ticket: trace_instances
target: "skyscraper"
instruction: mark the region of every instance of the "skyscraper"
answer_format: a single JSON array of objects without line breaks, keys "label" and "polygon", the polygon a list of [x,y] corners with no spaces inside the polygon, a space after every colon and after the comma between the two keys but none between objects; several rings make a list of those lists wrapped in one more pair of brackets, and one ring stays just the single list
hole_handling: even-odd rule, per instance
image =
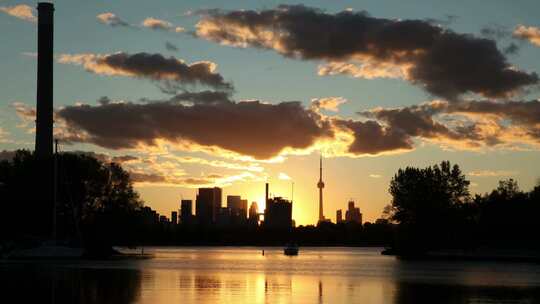
[{"label": "skyscraper", "polygon": [[[289,201],[280,197],[275,197],[271,198],[267,198],[266,203],[266,208],[264,212],[264,225],[266,228],[277,229],[288,229],[293,226],[292,215],[292,202]],[[269,187],[267,182],[266,187],[266,197],[268,197],[268,191]]]},{"label": "skyscraper", "polygon": [[342,211],[343,210],[339,209],[336,212],[336,223],[338,223],[338,224],[343,222]]},{"label": "skyscraper", "polygon": [[192,215],[192,200],[183,200],[182,198],[181,202],[181,206],[180,210],[181,214],[180,216],[180,220],[182,224],[189,224],[191,223]]},{"label": "skyscraper", "polygon": [[217,216],[221,207],[222,195],[222,189],[217,187],[212,188],[200,188],[196,197],[196,216],[199,224],[207,225],[212,224],[216,222]]},{"label": "skyscraper", "polygon": [[236,225],[245,223],[247,218],[247,200],[242,200],[241,196],[229,195],[227,197],[227,203],[226,201],[227,206],[230,210],[231,219],[231,223]]},{"label": "skyscraper", "polygon": [[273,197],[268,200],[264,214],[264,225],[266,228],[279,229],[287,229],[292,227],[292,202],[280,197]]},{"label": "skyscraper", "polygon": [[346,221],[349,222],[353,222],[357,223],[362,224],[362,213],[361,213],[359,208],[354,206],[356,205],[355,204],[352,200],[348,202],[348,209],[346,212]]},{"label": "skyscraper", "polygon": [[242,200],[241,196],[228,195],[227,198],[227,207],[230,208],[233,215],[236,216],[240,217],[245,219],[247,215],[247,200]]},{"label": "skyscraper", "polygon": [[178,224],[177,215],[178,214],[177,211],[172,211],[171,214],[171,221],[173,225],[174,223],[174,225]]},{"label": "skyscraper", "polygon": [[249,223],[252,225],[258,225],[259,218],[258,211],[258,206],[256,202],[252,202],[249,209]]},{"label": "skyscraper", "polygon": [[321,154],[320,161],[320,176],[319,181],[317,184],[317,186],[319,190],[319,222],[321,222],[325,221],[325,219],[323,211],[323,189],[325,185],[322,179],[322,156]]}]

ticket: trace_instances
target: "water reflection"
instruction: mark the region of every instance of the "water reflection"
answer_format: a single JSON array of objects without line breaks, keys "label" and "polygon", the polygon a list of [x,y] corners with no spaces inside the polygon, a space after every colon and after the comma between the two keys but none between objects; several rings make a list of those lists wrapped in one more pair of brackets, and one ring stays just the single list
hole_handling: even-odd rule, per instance
[{"label": "water reflection", "polygon": [[401,283],[397,285],[397,291],[394,304],[440,303],[446,304],[455,303],[539,303],[540,299],[540,288],[534,288],[506,287],[482,286],[454,286],[436,285],[412,283]]},{"label": "water reflection", "polygon": [[[152,261],[133,261],[58,263],[43,265],[32,263],[0,263],[0,291],[3,299],[15,299],[14,303],[202,303],[322,303],[407,304],[430,303],[450,304],[473,303],[540,303],[540,265],[512,264],[507,265],[474,263],[408,263],[360,252],[351,256],[350,249],[323,253],[305,254],[297,259],[284,259],[269,252],[266,259],[262,259],[255,253],[252,258],[248,252],[228,249],[215,252],[207,250],[198,254],[192,250],[173,252],[167,248],[167,254]],[[194,254],[196,258],[184,258]],[[238,255],[244,258],[237,260]]]},{"label": "water reflection", "polygon": [[82,269],[51,267],[29,264],[22,264],[18,265],[0,265],[0,286],[2,303],[106,303],[135,303],[139,298],[141,283],[141,273],[135,270],[117,269]]}]

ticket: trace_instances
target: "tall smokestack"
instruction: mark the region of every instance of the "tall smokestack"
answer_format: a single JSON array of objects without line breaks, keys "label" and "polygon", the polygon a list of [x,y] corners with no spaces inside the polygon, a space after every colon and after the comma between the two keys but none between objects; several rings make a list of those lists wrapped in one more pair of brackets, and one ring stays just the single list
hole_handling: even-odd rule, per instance
[{"label": "tall smokestack", "polygon": [[36,109],[37,111],[36,124],[35,152],[38,157],[47,158],[52,157],[53,151],[53,44],[54,22],[54,3],[40,2],[37,7],[38,11],[38,55],[37,92]]},{"label": "tall smokestack", "polygon": [[266,189],[265,187],[265,206],[268,202],[269,194],[269,185],[267,182],[265,185]]}]

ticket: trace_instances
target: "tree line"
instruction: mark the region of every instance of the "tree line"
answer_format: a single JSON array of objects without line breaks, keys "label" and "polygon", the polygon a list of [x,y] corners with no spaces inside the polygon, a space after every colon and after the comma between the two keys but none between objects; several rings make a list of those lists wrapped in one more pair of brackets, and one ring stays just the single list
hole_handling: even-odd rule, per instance
[{"label": "tree line", "polygon": [[[57,160],[58,166],[56,230],[58,240],[76,246],[81,246],[96,255],[111,254],[113,245],[135,246],[140,245],[280,245],[292,241],[302,245],[331,246],[365,246],[369,245],[388,246],[400,254],[419,254],[432,250],[454,248],[462,249],[489,248],[510,248],[539,249],[536,234],[540,225],[537,218],[540,213],[540,183],[529,192],[520,190],[516,181],[512,179],[500,181],[499,186],[490,193],[471,195],[469,190],[470,182],[462,172],[458,165],[452,165],[447,161],[425,168],[408,167],[397,172],[390,182],[389,189],[392,199],[383,212],[385,219],[372,223],[357,224],[351,223],[322,223],[317,226],[302,226],[285,230],[270,230],[255,226],[237,227],[203,227],[195,225],[172,225],[148,217],[148,210],[133,187],[129,174],[119,164],[104,162],[88,155],[72,153],[60,153]],[[31,151],[18,150],[12,159],[0,161],[0,251],[9,244],[29,247],[51,237],[51,206],[43,203],[43,196],[38,185],[43,183],[38,172],[43,166]]]},{"label": "tree line", "polygon": [[452,165],[446,160],[439,164],[423,168],[408,167],[397,172],[390,182],[389,191],[392,197],[391,204],[385,208],[384,214],[397,225],[392,249],[402,255],[422,254],[431,250],[446,249],[456,249],[473,250],[478,248],[519,249],[539,249],[537,233],[540,227],[538,217],[540,210],[540,182],[529,192],[520,190],[517,181],[510,179],[500,181],[498,187],[487,193],[471,195],[469,190],[470,182],[462,172],[458,165]]}]

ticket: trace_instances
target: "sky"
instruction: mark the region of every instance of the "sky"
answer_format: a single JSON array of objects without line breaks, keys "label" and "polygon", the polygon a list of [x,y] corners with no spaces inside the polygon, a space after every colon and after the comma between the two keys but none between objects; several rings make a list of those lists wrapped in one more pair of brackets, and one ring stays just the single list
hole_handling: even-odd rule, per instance
[{"label": "sky", "polygon": [[[539,99],[540,45],[539,1],[521,0],[518,5],[502,0],[468,1],[391,0],[278,2],[274,1],[144,1],[134,0],[100,1],[55,1],[55,57],[54,72],[55,134],[61,141],[61,150],[85,152],[105,160],[120,162],[130,173],[145,204],[166,215],[179,208],[180,199],[195,199],[197,187],[220,186],[226,195],[241,195],[264,206],[264,182],[269,182],[272,195],[293,198],[293,217],[297,224],[314,224],[318,218],[318,168],[320,154],[324,156],[323,167],[325,217],[335,220],[336,209],[344,209],[351,198],[360,208],[366,221],[375,221],[389,202],[388,185],[396,171],[407,166],[425,167],[447,160],[458,165],[471,181],[470,192],[482,194],[496,187],[500,179],[515,178],[523,190],[530,190],[540,178],[540,103]],[[0,0],[0,25],[3,43],[0,49],[0,150],[33,149],[36,94],[36,2]]]}]

